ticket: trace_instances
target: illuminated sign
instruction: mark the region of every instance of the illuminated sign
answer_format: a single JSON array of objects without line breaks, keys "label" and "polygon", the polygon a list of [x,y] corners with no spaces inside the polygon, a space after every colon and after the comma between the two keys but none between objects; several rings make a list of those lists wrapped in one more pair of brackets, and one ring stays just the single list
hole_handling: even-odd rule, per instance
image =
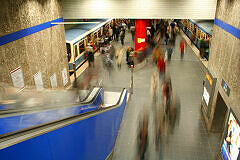
[{"label": "illuminated sign", "polygon": [[208,72],[206,75],[206,77],[208,80],[211,86],[212,86],[213,81],[210,75],[209,74]]},{"label": "illuminated sign", "polygon": [[139,38],[137,39],[138,43],[140,43],[145,42],[145,38]]},{"label": "illuminated sign", "polygon": [[223,89],[225,93],[229,96],[230,92],[230,89],[225,81],[222,79],[222,84],[221,84]]}]

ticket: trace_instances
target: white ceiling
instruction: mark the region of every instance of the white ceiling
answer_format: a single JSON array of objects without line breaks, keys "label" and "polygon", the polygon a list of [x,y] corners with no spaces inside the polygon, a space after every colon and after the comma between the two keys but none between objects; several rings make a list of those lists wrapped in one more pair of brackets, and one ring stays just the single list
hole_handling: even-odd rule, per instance
[{"label": "white ceiling", "polygon": [[138,19],[165,18],[169,19],[173,18],[178,19],[214,19],[215,17],[216,6],[217,0],[62,0],[63,12],[64,19],[101,18],[131,18]]}]

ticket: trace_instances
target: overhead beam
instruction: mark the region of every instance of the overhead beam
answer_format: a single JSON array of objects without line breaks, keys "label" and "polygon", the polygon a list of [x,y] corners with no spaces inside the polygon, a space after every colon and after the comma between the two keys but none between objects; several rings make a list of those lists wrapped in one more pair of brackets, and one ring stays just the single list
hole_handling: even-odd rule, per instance
[{"label": "overhead beam", "polygon": [[159,19],[163,18],[168,19],[215,19],[216,4],[217,0],[62,0],[63,13],[64,19],[81,19],[88,18],[86,19],[95,18],[123,18],[146,19],[150,19],[154,18]]}]

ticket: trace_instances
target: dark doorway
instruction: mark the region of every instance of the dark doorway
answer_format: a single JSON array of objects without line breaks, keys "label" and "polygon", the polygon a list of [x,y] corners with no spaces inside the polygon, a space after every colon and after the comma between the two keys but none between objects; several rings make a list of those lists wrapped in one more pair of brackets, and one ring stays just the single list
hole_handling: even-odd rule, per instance
[{"label": "dark doorway", "polygon": [[220,132],[222,133],[224,129],[225,119],[226,121],[226,115],[228,108],[223,99],[220,93],[218,92],[216,104],[216,108],[214,114],[212,125],[211,131],[214,132]]}]

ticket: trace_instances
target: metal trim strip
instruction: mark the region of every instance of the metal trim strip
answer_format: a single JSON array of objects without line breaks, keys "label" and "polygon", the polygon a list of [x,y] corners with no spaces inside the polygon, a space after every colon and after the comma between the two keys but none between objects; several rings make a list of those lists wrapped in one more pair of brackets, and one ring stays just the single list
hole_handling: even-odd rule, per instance
[{"label": "metal trim strip", "polygon": [[239,39],[240,39],[240,29],[234,27],[229,24],[226,23],[216,18],[215,19],[214,24],[226,31],[228,32]]},{"label": "metal trim strip", "polygon": [[9,35],[5,35],[1,37],[0,38],[0,46],[1,46],[14,41],[30,35],[46,29],[52,27],[56,25],[59,25],[57,24],[53,24],[51,23],[58,22],[63,22],[63,18],[60,18],[44,23],[28,28],[12,33],[8,34]]}]

